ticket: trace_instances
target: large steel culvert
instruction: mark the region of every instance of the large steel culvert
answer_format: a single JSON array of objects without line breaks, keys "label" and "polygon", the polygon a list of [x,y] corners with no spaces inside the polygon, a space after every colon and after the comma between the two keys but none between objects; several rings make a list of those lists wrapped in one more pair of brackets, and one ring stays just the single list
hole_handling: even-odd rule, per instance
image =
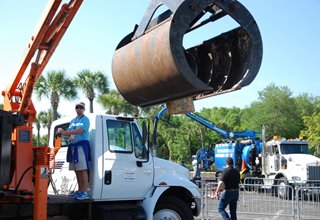
[{"label": "large steel culvert", "polygon": [[[194,100],[236,90],[248,85],[254,80],[260,67],[262,59],[262,41],[258,26],[249,11],[236,0],[154,0],[150,4],[139,26],[131,33],[121,40],[113,56],[112,69],[114,81],[119,91],[126,100],[134,105],[143,107],[188,97]],[[213,33],[211,38],[203,40],[197,45],[184,49],[183,42],[184,35],[208,24],[216,21],[226,16],[231,18],[239,25],[226,32],[217,34]],[[163,5],[168,7],[168,10],[155,17],[157,9]]]}]

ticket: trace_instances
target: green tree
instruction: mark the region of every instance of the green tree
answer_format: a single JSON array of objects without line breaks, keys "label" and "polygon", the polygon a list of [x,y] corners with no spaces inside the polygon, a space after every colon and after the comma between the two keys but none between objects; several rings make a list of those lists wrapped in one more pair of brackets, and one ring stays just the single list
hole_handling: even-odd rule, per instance
[{"label": "green tree", "polygon": [[123,98],[120,93],[116,90],[111,90],[109,93],[98,96],[98,103],[100,104],[106,109],[108,114],[112,114],[117,115],[121,113],[125,115],[139,116],[139,111],[138,107],[132,105]]},{"label": "green tree", "polygon": [[298,110],[300,114],[301,118],[305,116],[311,116],[315,110],[315,103],[317,99],[317,97],[310,96],[308,93],[305,93],[301,94],[296,97],[295,98],[295,103]]},{"label": "green tree", "polygon": [[183,154],[180,161],[183,162],[190,163],[192,159],[192,155],[196,154],[197,151],[202,147],[207,147],[209,146],[211,142],[210,138],[208,134],[210,131],[203,126],[189,118],[185,116],[181,116],[183,117],[179,117],[181,121],[181,134],[183,139],[185,139],[185,145],[187,146],[180,146],[179,152],[180,151],[184,149],[187,151]]},{"label": "green tree", "polygon": [[[50,133],[50,130],[52,122],[52,110],[50,109],[46,111],[40,111],[37,117],[37,118],[40,123],[41,127],[43,127],[47,129],[47,135],[51,134]],[[58,113],[57,118],[60,118],[60,116]]]},{"label": "green tree", "polygon": [[52,108],[52,121],[56,120],[58,118],[58,114],[57,110],[60,102],[60,97],[70,100],[76,97],[77,95],[73,81],[66,76],[66,72],[63,70],[59,70],[61,71],[51,71],[47,73],[47,77],[41,76],[43,75],[40,76],[38,81],[35,86],[35,91],[40,101],[43,96],[44,96],[50,99],[50,103]]},{"label": "green tree", "polygon": [[311,153],[315,154],[316,153],[316,149],[317,145],[319,148],[320,144],[320,112],[315,112],[310,116],[304,116],[303,119],[306,126],[306,128],[300,132],[301,136],[306,139],[309,143],[309,148],[310,146]]},{"label": "green tree", "polygon": [[33,144],[33,146],[47,146],[48,144],[48,135],[44,135],[40,137],[39,142],[37,139],[36,135],[33,134],[33,140],[32,138]]},{"label": "green tree", "polygon": [[206,134],[208,130],[191,119],[183,115],[170,115],[165,114],[159,122],[157,135],[158,139],[158,156],[164,158],[181,163],[183,162],[189,164],[190,164],[192,155],[196,154],[197,150],[203,146],[209,146],[210,140],[208,139]]},{"label": "green tree", "polygon": [[261,129],[261,125],[266,125],[266,137],[269,138],[275,135],[279,135],[288,138],[294,138],[299,136],[300,131],[303,127],[303,123],[299,111],[296,107],[296,103],[289,88],[285,86],[277,86],[272,83],[263,90],[259,92],[259,96],[258,100],[252,103],[249,108],[244,109],[241,122],[246,129],[252,129],[257,130]]},{"label": "green tree", "polygon": [[173,116],[165,115],[158,125],[158,155],[163,158],[168,159],[172,161],[177,161],[185,156],[180,153],[182,148],[186,150],[187,145],[187,141],[182,133],[181,125],[181,121],[179,116]]},{"label": "green tree", "polygon": [[[37,130],[37,135],[35,140],[36,140],[34,144],[38,146],[41,146],[46,145],[49,143],[43,141],[48,140],[48,137],[50,133],[50,131],[52,120],[52,109],[47,110],[49,111],[40,111],[37,115],[36,122],[35,122]],[[41,128],[46,128],[47,130],[47,134],[43,136],[40,135],[40,132]],[[60,116],[58,113],[58,118],[60,118]]]},{"label": "green tree", "polygon": [[93,100],[95,99],[96,95],[96,90],[101,94],[105,94],[109,92],[109,83],[107,77],[100,71],[92,72],[88,69],[84,69],[78,73],[76,78],[75,81],[76,85],[83,91],[90,104],[90,113],[93,113]]},{"label": "green tree", "polygon": [[[207,109],[203,109],[200,113],[200,115],[211,121],[214,127],[214,125],[223,130],[228,131],[237,131],[241,130],[241,109],[239,108],[234,107],[229,109],[224,107],[213,107],[215,108]],[[218,142],[221,138],[225,138],[222,135],[213,130],[209,129],[208,130],[207,136],[209,137],[209,145],[213,142]]]}]

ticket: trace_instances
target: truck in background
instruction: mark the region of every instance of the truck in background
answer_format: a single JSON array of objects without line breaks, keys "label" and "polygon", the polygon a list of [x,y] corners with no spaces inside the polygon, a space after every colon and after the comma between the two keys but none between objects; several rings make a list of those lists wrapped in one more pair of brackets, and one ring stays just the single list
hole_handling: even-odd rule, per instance
[{"label": "truck in background", "polygon": [[319,186],[320,180],[320,159],[317,157],[310,154],[309,149],[308,142],[297,138],[295,139],[287,139],[276,136],[271,141],[266,142],[262,158],[265,158],[261,162],[262,171],[266,178],[273,179],[275,184],[280,186],[276,188],[276,192],[281,199],[292,198],[292,192],[289,188],[284,186],[289,185],[293,187],[297,187],[307,185],[315,186],[315,184]]},{"label": "truck in background", "polygon": [[271,140],[265,142],[257,139],[253,140],[237,140],[227,143],[217,144],[215,150],[215,163],[218,173],[222,171],[224,167],[226,157],[231,156],[236,162],[236,166],[240,170],[243,182],[247,177],[249,181],[243,183],[256,184],[263,184],[266,188],[270,188],[275,184],[275,192],[278,197],[284,199],[288,199],[292,197],[292,190],[286,186],[290,186],[294,189],[300,186],[311,185],[317,182],[320,183],[320,159],[310,154],[308,147],[308,142],[298,139],[287,139],[276,136]]},{"label": "truck in background", "polygon": [[[232,157],[235,162],[235,166],[240,170],[242,182],[247,178],[251,181],[246,183],[253,183],[263,184],[267,187],[271,187],[276,184],[275,191],[279,197],[284,199],[292,197],[292,190],[288,186],[296,187],[300,186],[313,184],[320,181],[320,159],[310,154],[308,147],[308,142],[300,139],[287,139],[276,136],[271,140],[265,142],[264,133],[264,129],[260,132],[252,130],[248,130],[239,132],[233,131],[226,131],[220,128],[209,120],[196,113],[186,113],[185,115],[199,123],[225,137],[220,143],[215,144],[214,150],[205,148],[202,152],[201,157],[197,157],[197,164],[200,164],[209,158],[215,166],[217,178],[225,167],[225,161],[227,157]],[[167,110],[162,108],[162,112],[155,117],[161,117]],[[257,136],[261,134],[260,138]]]}]

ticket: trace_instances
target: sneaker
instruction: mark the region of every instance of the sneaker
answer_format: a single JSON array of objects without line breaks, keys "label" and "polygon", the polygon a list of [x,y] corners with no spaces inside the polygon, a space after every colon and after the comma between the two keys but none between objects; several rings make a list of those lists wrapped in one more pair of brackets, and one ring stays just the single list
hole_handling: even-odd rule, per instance
[{"label": "sneaker", "polygon": [[75,196],[74,198],[77,200],[83,200],[90,199],[90,197],[88,193],[86,192],[78,192]]},{"label": "sneaker", "polygon": [[74,199],[79,192],[80,191],[76,191],[74,192],[73,192],[68,195],[69,197]]}]

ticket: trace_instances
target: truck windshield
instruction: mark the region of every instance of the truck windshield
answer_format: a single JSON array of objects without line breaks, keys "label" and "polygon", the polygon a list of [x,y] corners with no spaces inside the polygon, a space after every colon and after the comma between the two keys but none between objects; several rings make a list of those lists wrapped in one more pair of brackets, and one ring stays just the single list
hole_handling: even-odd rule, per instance
[{"label": "truck windshield", "polygon": [[281,153],[284,154],[309,154],[308,147],[308,145],[306,144],[282,144],[280,145]]}]

